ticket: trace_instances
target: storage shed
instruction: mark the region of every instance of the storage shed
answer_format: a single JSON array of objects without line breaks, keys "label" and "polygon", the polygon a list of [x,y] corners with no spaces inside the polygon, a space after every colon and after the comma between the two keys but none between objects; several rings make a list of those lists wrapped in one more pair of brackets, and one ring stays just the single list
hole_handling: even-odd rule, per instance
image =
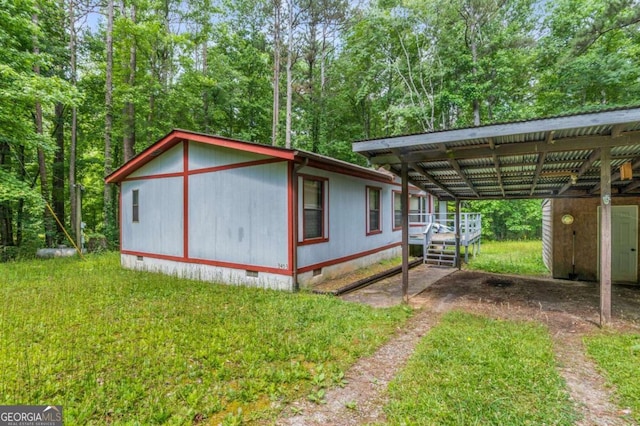
[{"label": "storage shed", "polygon": [[[308,152],[281,148],[180,130],[174,130],[107,177],[107,182],[120,184],[120,224],[121,264],[127,268],[156,271],[189,278],[286,290],[312,285],[327,278],[401,254],[401,187],[392,174],[362,167]],[[425,213],[432,213],[433,198],[413,187],[410,205]]]},{"label": "storage shed", "polygon": [[[543,259],[554,278],[594,281],[600,280],[599,268],[600,262],[599,239],[600,203],[596,198],[582,199],[568,198],[566,199],[548,199],[543,202]],[[640,197],[614,197],[611,201],[611,277],[612,283],[638,284],[638,207],[640,203]]]}]

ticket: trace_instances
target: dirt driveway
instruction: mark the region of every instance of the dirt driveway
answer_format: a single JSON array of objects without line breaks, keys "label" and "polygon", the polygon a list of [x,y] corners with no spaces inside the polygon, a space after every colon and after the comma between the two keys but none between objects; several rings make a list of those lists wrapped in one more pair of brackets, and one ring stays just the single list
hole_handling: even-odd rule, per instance
[{"label": "dirt driveway", "polygon": [[[554,326],[570,329],[574,326],[599,324],[599,288],[598,283],[548,279],[535,279],[519,276],[499,275],[468,271],[458,271],[431,285],[412,300],[415,305],[426,307],[448,301],[469,310],[507,318],[532,318],[530,314],[535,313],[535,318],[546,323],[554,322]],[[623,286],[613,285],[612,290],[612,306],[613,326],[640,325],[640,286]],[[565,323],[566,318],[572,318],[569,325]],[[553,314],[564,314],[557,317]]]},{"label": "dirt driveway", "polygon": [[[277,423],[284,425],[356,425],[386,422],[382,408],[386,402],[386,386],[403,366],[418,342],[438,320],[441,314],[453,308],[496,318],[519,320],[537,320],[547,325],[554,342],[559,371],[565,379],[576,407],[583,417],[577,425],[636,425],[631,419],[629,409],[612,405],[612,390],[605,386],[593,363],[585,355],[582,338],[599,330],[599,290],[597,284],[545,279],[538,279],[464,271],[456,271],[427,286],[425,290],[413,296],[409,302],[419,311],[396,336],[371,357],[358,361],[347,374],[348,386],[327,391],[327,403],[319,406],[302,399],[285,411]],[[640,332],[640,286],[612,286],[612,329]],[[366,303],[366,292],[352,295],[348,299]],[[393,286],[397,276],[375,285]]]}]

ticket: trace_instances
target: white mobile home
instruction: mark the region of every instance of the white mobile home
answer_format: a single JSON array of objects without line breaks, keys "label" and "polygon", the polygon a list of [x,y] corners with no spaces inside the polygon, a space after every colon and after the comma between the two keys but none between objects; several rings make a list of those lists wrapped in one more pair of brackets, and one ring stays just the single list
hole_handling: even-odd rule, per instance
[{"label": "white mobile home", "polygon": [[[312,285],[325,279],[383,259],[400,255],[401,243],[400,186],[392,175],[304,151],[286,149],[179,130],[174,130],[107,177],[107,182],[120,184],[121,263],[128,268],[157,271],[203,280],[289,290]],[[414,189],[409,207],[425,214],[433,211],[433,198]]]}]

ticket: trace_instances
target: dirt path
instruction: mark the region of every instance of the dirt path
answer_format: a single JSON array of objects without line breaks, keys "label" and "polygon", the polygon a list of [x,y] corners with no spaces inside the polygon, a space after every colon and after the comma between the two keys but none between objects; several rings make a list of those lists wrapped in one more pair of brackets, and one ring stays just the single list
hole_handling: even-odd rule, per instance
[{"label": "dirt path", "polygon": [[625,425],[633,425],[634,423],[624,417],[626,412],[613,405],[610,401],[612,397],[610,389],[606,388],[603,378],[599,375],[593,362],[585,357],[582,341],[582,336],[578,334],[570,334],[563,331],[557,331],[553,337],[554,341],[554,347],[559,364],[560,374],[564,377],[572,399],[576,405],[576,409],[582,414],[582,420],[576,423],[581,426],[600,425],[620,426]]},{"label": "dirt path", "polygon": [[385,423],[383,408],[386,403],[386,391],[388,384],[404,365],[417,344],[433,325],[435,316],[427,312],[423,311],[414,316],[402,330],[372,356],[359,360],[349,371],[346,376],[348,383],[342,388],[334,388],[329,390],[326,395],[326,404],[315,404],[309,401],[303,400],[294,403],[287,413],[299,413],[293,416],[281,418],[276,424],[281,425],[355,425],[377,423]]},{"label": "dirt path", "polygon": [[[612,405],[612,390],[606,387],[594,364],[585,356],[582,337],[598,331],[598,293],[593,284],[499,276],[489,274],[463,271],[454,273],[440,280],[412,299],[412,305],[419,309],[417,315],[384,346],[372,356],[358,361],[347,374],[348,383],[345,387],[328,390],[326,397],[327,403],[320,405],[304,400],[295,403],[283,413],[277,424],[282,425],[353,425],[385,423],[383,407],[387,399],[386,389],[389,382],[404,365],[422,336],[435,324],[442,313],[454,308],[492,317],[514,320],[536,320],[546,325],[552,337],[560,374],[564,377],[572,399],[582,417],[577,426],[610,426],[637,425],[631,419],[629,410]],[[612,295],[615,321],[612,327],[628,330],[640,331],[640,288],[616,288]]]}]

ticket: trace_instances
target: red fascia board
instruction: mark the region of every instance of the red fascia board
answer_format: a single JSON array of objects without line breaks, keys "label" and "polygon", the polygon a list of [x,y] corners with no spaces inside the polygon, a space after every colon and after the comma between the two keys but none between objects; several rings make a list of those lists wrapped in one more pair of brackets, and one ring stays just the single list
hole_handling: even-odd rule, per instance
[{"label": "red fascia board", "polygon": [[323,161],[319,161],[315,159],[308,159],[310,160],[305,164],[310,167],[316,168],[331,172],[379,182],[388,184],[393,183],[393,178],[373,170],[369,170],[355,165],[350,165],[346,163],[331,162],[330,160]]},{"label": "red fascia board", "polygon": [[133,172],[149,162],[157,156],[183,141],[192,141],[244,151],[289,160],[294,160],[295,156],[295,151],[286,149],[229,139],[221,137],[195,133],[183,130],[173,130],[167,135],[147,148],[104,179],[109,183],[117,183],[122,181]]}]

